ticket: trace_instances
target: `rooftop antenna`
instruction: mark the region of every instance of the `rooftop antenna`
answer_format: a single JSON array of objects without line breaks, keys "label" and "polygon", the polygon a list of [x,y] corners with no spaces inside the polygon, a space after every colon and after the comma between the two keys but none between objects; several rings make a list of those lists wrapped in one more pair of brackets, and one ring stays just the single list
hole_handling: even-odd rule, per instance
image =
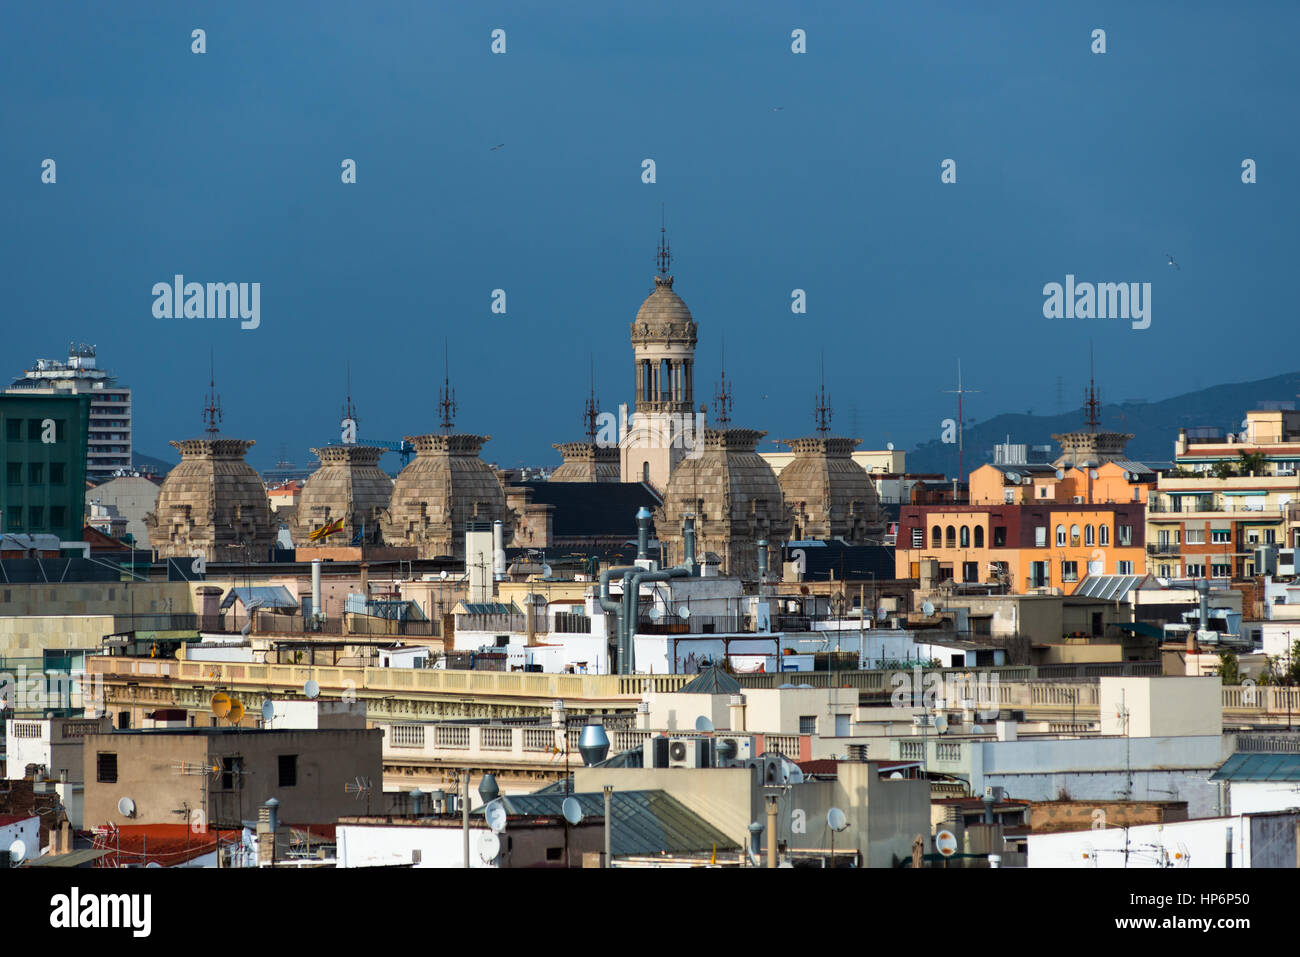
[{"label": "rooftop antenna", "polygon": [[454,423],[454,419],[457,409],[454,399],[454,391],[450,385],[449,374],[449,349],[446,339],[444,343],[445,353],[445,368],[444,385],[440,391],[439,407],[441,415],[440,423],[444,433],[449,435]]},{"label": "rooftop antenna", "polygon": [[664,204],[661,202],[661,238],[657,254],[658,274],[660,278],[667,279],[671,260],[670,249],[666,239]]},{"label": "rooftop antenna", "polygon": [[957,409],[958,413],[957,420],[958,455],[959,459],[958,466],[958,480],[960,481],[964,475],[963,456],[964,449],[963,434],[963,395],[969,393],[977,393],[981,390],[974,390],[964,389],[962,383],[960,358],[957,362],[957,390],[945,390],[947,394],[957,394]]},{"label": "rooftop antenna", "polygon": [[826,437],[830,430],[830,424],[832,417],[832,410],[826,399],[824,384],[824,349],[821,359],[821,386],[815,411],[815,419],[819,436]]},{"label": "rooftop antenna", "polygon": [[222,419],[222,412],[219,397],[215,392],[215,373],[214,350],[210,350],[210,391],[208,397],[208,403],[204,409],[205,432],[209,434],[215,434],[219,432],[219,424]]},{"label": "rooftop antenna", "polygon": [[1089,386],[1085,393],[1085,423],[1088,427],[1090,432],[1095,432],[1100,422],[1099,414],[1100,406],[1100,396],[1095,386],[1093,363],[1093,348],[1090,342],[1090,379]]},{"label": "rooftop antenna", "polygon": [[598,413],[598,401],[594,389],[594,358],[589,353],[590,373],[589,371],[590,387],[589,396],[586,402],[584,412],[584,420],[586,424],[586,433],[588,442],[594,445],[596,441]]},{"label": "rooftop antenna", "polygon": [[722,339],[722,350],[720,383],[715,396],[715,415],[719,428],[725,429],[731,420],[730,415],[733,403],[731,390],[726,381],[725,374],[725,335]]}]

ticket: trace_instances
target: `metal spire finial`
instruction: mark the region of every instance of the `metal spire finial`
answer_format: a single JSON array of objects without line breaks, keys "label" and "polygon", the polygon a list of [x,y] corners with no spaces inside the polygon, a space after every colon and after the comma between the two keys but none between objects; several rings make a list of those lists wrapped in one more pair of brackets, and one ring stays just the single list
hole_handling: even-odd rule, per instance
[{"label": "metal spire finial", "polygon": [[830,424],[832,417],[832,409],[826,399],[824,377],[824,350],[821,359],[821,386],[815,411],[815,420],[817,424],[817,432],[823,438],[827,436],[830,430]]},{"label": "metal spire finial", "polygon": [[720,343],[722,348],[720,370],[720,380],[715,397],[715,418],[720,428],[725,428],[731,420],[730,415],[732,408],[733,400],[730,386],[726,383],[725,372],[725,335]]},{"label": "metal spire finial", "polygon": [[1090,342],[1090,379],[1089,386],[1085,393],[1085,423],[1088,427],[1090,432],[1095,432],[1100,422],[1100,394],[1095,385],[1093,362],[1093,348]]},{"label": "metal spire finial", "polygon": [[657,254],[658,272],[659,276],[664,279],[668,278],[668,272],[671,260],[670,249],[666,239],[664,204],[661,202],[661,238]]},{"label": "metal spire finial", "polygon": [[449,348],[445,339],[444,343],[445,357],[445,366],[444,385],[440,391],[439,411],[441,415],[440,424],[443,432],[449,434],[454,424],[454,418],[457,411],[457,407],[454,398],[454,389],[450,386],[449,371]]},{"label": "metal spire finial", "polygon": [[347,364],[346,381],[346,398],[345,405],[342,410],[342,417],[344,421],[350,420],[357,422],[356,410],[351,399],[350,390],[350,360]]},{"label": "metal spire finial", "polygon": [[598,400],[594,391],[594,357],[589,355],[590,369],[589,373],[590,381],[590,392],[584,408],[584,420],[586,424],[586,434],[589,443],[595,444],[597,433],[598,407]]},{"label": "metal spire finial", "polygon": [[208,397],[208,403],[204,409],[205,432],[209,434],[215,434],[219,432],[219,425],[223,416],[219,397],[215,392],[215,373],[214,348],[210,352],[210,389]]}]

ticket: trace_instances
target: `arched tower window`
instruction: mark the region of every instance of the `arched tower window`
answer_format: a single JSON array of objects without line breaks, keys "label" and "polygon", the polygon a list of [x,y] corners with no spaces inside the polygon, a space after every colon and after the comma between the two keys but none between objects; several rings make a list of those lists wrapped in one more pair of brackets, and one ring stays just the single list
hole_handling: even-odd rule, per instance
[{"label": "arched tower window", "polygon": [[940,526],[936,525],[932,527],[931,538],[931,548],[937,548],[942,546],[942,532]]},{"label": "arched tower window", "polygon": [[974,530],[974,547],[978,549],[984,548],[985,542],[985,534],[982,526],[976,526]]},{"label": "arched tower window", "polygon": [[960,530],[960,546],[963,548],[970,548],[970,530],[968,526],[962,526]]},{"label": "arched tower window", "polygon": [[956,531],[954,526],[950,525],[946,527],[945,533],[946,547],[951,548],[956,547]]}]

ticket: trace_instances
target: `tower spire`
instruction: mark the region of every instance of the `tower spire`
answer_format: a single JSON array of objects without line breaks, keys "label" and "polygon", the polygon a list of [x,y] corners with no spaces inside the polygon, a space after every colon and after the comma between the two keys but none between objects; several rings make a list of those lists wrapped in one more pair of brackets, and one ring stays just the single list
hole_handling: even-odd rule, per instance
[{"label": "tower spire", "polygon": [[715,397],[715,417],[718,424],[721,428],[725,428],[731,420],[730,415],[733,403],[731,389],[725,379],[725,335],[720,343],[722,348],[720,370],[720,380]]},{"label": "tower spire", "polygon": [[670,251],[666,238],[664,203],[661,203],[661,239],[659,244],[657,256],[658,274],[660,278],[667,279],[671,260]]},{"label": "tower spire", "polygon": [[454,424],[454,419],[457,409],[454,397],[454,391],[450,385],[449,374],[449,349],[446,338],[444,342],[445,363],[444,385],[440,391],[439,409],[440,413],[440,424],[444,434],[449,434]]},{"label": "tower spire", "polygon": [[589,362],[590,366],[589,375],[589,396],[585,404],[584,413],[584,420],[586,424],[586,434],[588,442],[594,445],[596,441],[598,413],[598,400],[594,391],[594,357],[589,354]]},{"label": "tower spire", "polygon": [[814,416],[819,436],[826,437],[830,430],[830,424],[832,417],[832,410],[826,399],[824,384],[824,349],[821,359],[821,385]]},{"label": "tower spire", "polygon": [[205,432],[214,435],[219,432],[219,424],[223,417],[219,397],[215,392],[215,372],[214,349],[210,349],[210,389],[207,399],[207,404],[204,409]]},{"label": "tower spire", "polygon": [[1090,342],[1090,377],[1089,386],[1085,393],[1085,422],[1090,432],[1095,432],[1100,422],[1100,395],[1095,386],[1093,359],[1093,348]]}]

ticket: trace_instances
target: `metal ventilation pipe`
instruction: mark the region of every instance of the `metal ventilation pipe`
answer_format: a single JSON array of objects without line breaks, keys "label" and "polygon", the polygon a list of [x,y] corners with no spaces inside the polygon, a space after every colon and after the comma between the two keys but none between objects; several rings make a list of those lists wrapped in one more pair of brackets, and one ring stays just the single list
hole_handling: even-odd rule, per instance
[{"label": "metal ventilation pipe", "polygon": [[643,506],[636,513],[638,550],[636,557],[638,561],[649,559],[648,547],[649,539],[649,527],[651,519],[651,514],[648,509]]},{"label": "metal ventilation pipe", "polygon": [[757,569],[760,582],[765,582],[768,571],[768,541],[765,539],[761,539],[756,542],[757,550]]},{"label": "metal ventilation pipe", "polygon": [[615,659],[611,664],[610,673],[622,673],[623,653],[622,633],[623,635],[622,603],[610,597],[609,582],[614,576],[622,576],[624,597],[628,592],[631,576],[642,569],[637,566],[614,566],[606,569],[600,573],[598,597],[601,608],[605,611],[615,615],[615,631],[611,645],[615,646]]},{"label": "metal ventilation pipe", "polygon": [[695,528],[694,515],[687,515],[684,520],[683,534],[684,538],[684,556],[682,564],[689,569],[692,576],[696,575]]},{"label": "metal ventilation pipe", "polygon": [[503,581],[506,577],[506,555],[503,540],[503,522],[497,519],[493,523],[493,564],[494,580]]},{"label": "metal ventilation pipe", "polygon": [[322,563],[320,558],[312,560],[312,589],[311,593],[312,601],[312,611],[313,617],[320,617],[322,610],[322,599],[321,576]]},{"label": "metal ventilation pipe", "polygon": [[767,833],[767,868],[777,868],[777,832],[778,798],[774,796],[766,796]]},{"label": "metal ventilation pipe", "polygon": [[630,579],[625,579],[620,634],[621,643],[619,659],[619,674],[633,674],[635,665],[634,638],[636,630],[639,605],[639,590],[642,583],[647,582],[666,581],[673,578],[687,577],[691,574],[686,567],[679,566],[654,572],[637,569]]},{"label": "metal ventilation pipe", "polygon": [[280,803],[277,798],[271,797],[264,805],[267,811],[267,824],[269,833],[274,835],[278,832],[279,821],[278,816]]},{"label": "metal ventilation pipe", "polygon": [[416,818],[422,816],[423,806],[424,792],[418,788],[410,791],[410,797],[412,809],[412,816]]}]

